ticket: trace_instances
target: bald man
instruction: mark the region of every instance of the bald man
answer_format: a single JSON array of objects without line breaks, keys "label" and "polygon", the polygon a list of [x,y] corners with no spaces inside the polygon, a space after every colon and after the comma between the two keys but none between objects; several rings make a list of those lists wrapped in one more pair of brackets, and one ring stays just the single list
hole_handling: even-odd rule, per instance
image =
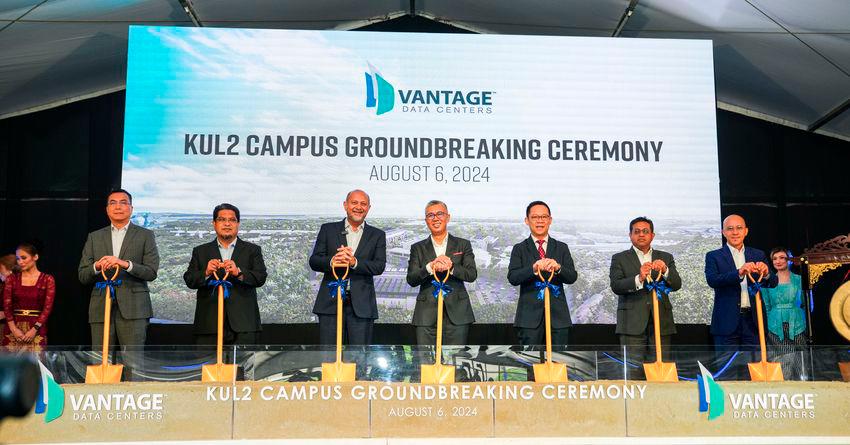
[{"label": "bald man", "polygon": [[754,298],[748,291],[748,272],[757,280],[759,274],[765,275],[762,281],[763,287],[776,287],[777,277],[770,274],[765,253],[759,249],[744,246],[744,241],[749,231],[743,217],[733,214],[724,219],[721,229],[727,244],[719,249],[707,253],[705,259],[705,274],[708,285],[714,289],[715,295],[710,331],[714,339],[715,351],[719,354],[740,350],[753,351],[758,343],[756,314],[755,310],[756,304]]}]

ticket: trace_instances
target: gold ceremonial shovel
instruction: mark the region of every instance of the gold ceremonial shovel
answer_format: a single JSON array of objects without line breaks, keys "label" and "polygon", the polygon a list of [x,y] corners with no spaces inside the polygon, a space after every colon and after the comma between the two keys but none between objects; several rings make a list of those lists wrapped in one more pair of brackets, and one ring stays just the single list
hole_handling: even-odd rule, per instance
[{"label": "gold ceremonial shovel", "polygon": [[[759,290],[755,297],[757,318],[761,356],[760,362],[752,363],[747,363],[752,381],[784,381],[784,377],[782,371],[780,363],[772,362],[767,362],[765,339],[764,324],[762,313],[762,305],[761,294]],[[753,278],[751,273],[747,274],[750,281],[756,282]],[[757,280],[760,282],[764,275],[760,274]]]},{"label": "gold ceremonial shovel", "polygon": [[[123,371],[123,364],[110,365],[108,359],[111,316],[111,285],[107,284],[105,287],[105,300],[104,319],[102,349],[102,363],[99,365],[87,365],[85,383],[89,384],[108,383],[120,383]],[[116,265],[115,270],[111,278],[107,278],[105,269],[101,270],[102,277],[108,283],[113,282],[120,272],[120,268]]]},{"label": "gold ceremonial shovel", "polygon": [[[223,364],[223,341],[224,307],[224,288],[222,284],[217,285],[217,302],[218,306],[217,323],[217,350],[216,348],[217,359],[216,363],[212,365],[203,365],[202,370],[202,382],[231,382],[235,381],[238,366],[234,364]],[[227,280],[230,272],[225,272],[224,277],[220,280],[216,270],[212,273],[216,281],[221,281]]]},{"label": "gold ceremonial shovel", "polygon": [[[336,358],[335,362],[329,363],[322,363],[322,382],[350,382],[355,381],[356,375],[356,363],[342,363],[342,339],[343,317],[342,284],[337,287],[337,293],[336,297],[337,303],[336,349]],[[332,264],[332,272],[335,280],[339,281],[346,279],[349,273],[349,266],[346,264]],[[336,271],[336,267],[345,268],[345,272],[340,280]]]},{"label": "gold ceremonial shovel", "polygon": [[[443,314],[444,294],[441,288],[438,294],[437,308],[436,345],[435,363],[432,365],[421,365],[420,378],[421,383],[426,384],[443,384],[454,383],[455,379],[455,370],[453,365],[443,365],[442,360],[442,336]],[[435,271],[433,275],[435,280],[444,285],[451,272],[450,268],[446,273],[445,277],[442,281],[438,278]]]},{"label": "gold ceremonial shovel", "polygon": [[[654,382],[678,382],[679,380],[675,362],[662,362],[662,356],[659,309],[659,306],[656,289],[652,289],[651,294],[653,305],[654,336],[656,353],[656,361],[653,363],[644,363],[643,365],[647,381]],[[659,281],[663,278],[660,270],[658,276],[654,281],[650,272],[645,279],[650,283],[655,281]]]},{"label": "gold ceremonial shovel", "polygon": [[554,271],[551,271],[548,279],[544,279],[539,270],[537,274],[541,281],[546,284],[544,291],[544,305],[545,333],[547,360],[543,363],[533,365],[534,376],[535,382],[549,383],[568,382],[568,377],[566,364],[552,362],[551,316],[550,297],[550,292],[549,285],[554,275]]}]

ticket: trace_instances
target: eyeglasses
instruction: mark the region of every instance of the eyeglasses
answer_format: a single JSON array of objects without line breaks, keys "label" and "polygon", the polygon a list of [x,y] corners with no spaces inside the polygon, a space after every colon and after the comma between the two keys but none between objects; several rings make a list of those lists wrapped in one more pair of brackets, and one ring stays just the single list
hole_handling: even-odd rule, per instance
[{"label": "eyeglasses", "polygon": [[230,223],[234,224],[240,222],[235,218],[229,218],[219,217],[215,219],[215,222],[220,223]]},{"label": "eyeglasses", "polygon": [[642,229],[635,229],[631,232],[635,235],[638,235],[643,234],[647,235],[651,233],[652,233],[650,229],[646,228]]},{"label": "eyeglasses", "polygon": [[109,202],[108,200],[108,206],[112,207],[121,206],[129,206],[132,204],[127,200],[122,200],[118,201],[114,200],[110,200]]},{"label": "eyeglasses", "polygon": [[435,213],[433,212],[428,213],[425,215],[426,219],[433,219],[437,218],[441,219],[445,218],[448,214],[446,212],[440,211]]},{"label": "eyeglasses", "polygon": [[548,221],[551,217],[548,215],[531,215],[527,218],[533,221],[538,222],[538,221],[543,222]]},{"label": "eyeglasses", "polygon": [[739,225],[737,226],[728,226],[723,229],[724,231],[729,232],[742,231],[747,228],[746,227],[746,226]]}]

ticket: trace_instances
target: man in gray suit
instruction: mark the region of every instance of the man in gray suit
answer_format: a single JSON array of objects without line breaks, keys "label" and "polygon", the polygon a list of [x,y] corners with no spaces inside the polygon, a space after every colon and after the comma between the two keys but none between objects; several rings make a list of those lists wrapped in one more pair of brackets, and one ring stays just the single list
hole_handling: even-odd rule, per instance
[{"label": "man in gray suit", "polygon": [[[649,345],[654,343],[654,326],[652,314],[651,292],[646,288],[647,276],[651,273],[654,280],[660,272],[672,292],[681,288],[681,279],[677,271],[673,256],[669,253],[654,249],[650,246],[654,238],[654,223],[646,217],[639,217],[631,220],[629,236],[633,247],[613,255],[609,275],[611,288],[618,297],[616,333],[619,337],[621,345],[626,347],[629,358],[641,362],[650,360]],[[669,359],[669,347],[672,335],[676,333],[671,304],[670,295],[661,295],[659,303],[660,335],[663,347],[662,352],[664,361]]]},{"label": "man in gray suit", "polygon": [[[108,194],[106,212],[112,224],[88,234],[81,256],[78,271],[79,281],[87,286],[102,280],[101,271],[105,269],[110,279],[115,266],[119,267],[120,271],[116,279],[123,282],[115,288],[110,323],[110,344],[126,346],[145,344],[147,328],[152,311],[148,282],[156,279],[159,265],[159,256],[153,232],[149,230],[130,223],[133,209],[131,194],[120,188]],[[96,348],[102,346],[104,319],[104,290],[96,288],[92,290],[89,308],[89,321],[91,329],[92,346]]]},{"label": "man in gray suit", "polygon": [[451,217],[444,201],[431,200],[425,207],[425,221],[431,233],[429,237],[412,245],[407,272],[407,283],[413,287],[420,286],[413,316],[413,324],[416,328],[417,345],[434,345],[436,340],[437,300],[434,295],[435,287],[433,278],[434,272],[442,280],[447,272],[451,274],[445,282],[451,290],[447,295],[444,291],[443,344],[467,345],[469,326],[475,321],[472,308],[464,282],[474,282],[478,276],[473,252],[470,241],[450,235],[447,229]]}]

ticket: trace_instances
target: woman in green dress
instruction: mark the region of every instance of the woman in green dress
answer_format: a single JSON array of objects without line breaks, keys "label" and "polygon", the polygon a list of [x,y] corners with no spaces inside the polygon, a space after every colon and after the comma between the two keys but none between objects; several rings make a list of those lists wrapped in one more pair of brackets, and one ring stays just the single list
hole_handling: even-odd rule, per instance
[{"label": "woman in green dress", "polygon": [[802,295],[801,276],[791,272],[789,268],[789,255],[786,249],[778,247],[771,250],[770,255],[771,264],[778,277],[778,285],[774,288],[762,288],[761,292],[767,316],[767,337],[773,351],[777,354],[777,358],[782,364],[787,379],[796,380],[802,378],[802,349],[807,346],[806,325],[806,318]]}]

